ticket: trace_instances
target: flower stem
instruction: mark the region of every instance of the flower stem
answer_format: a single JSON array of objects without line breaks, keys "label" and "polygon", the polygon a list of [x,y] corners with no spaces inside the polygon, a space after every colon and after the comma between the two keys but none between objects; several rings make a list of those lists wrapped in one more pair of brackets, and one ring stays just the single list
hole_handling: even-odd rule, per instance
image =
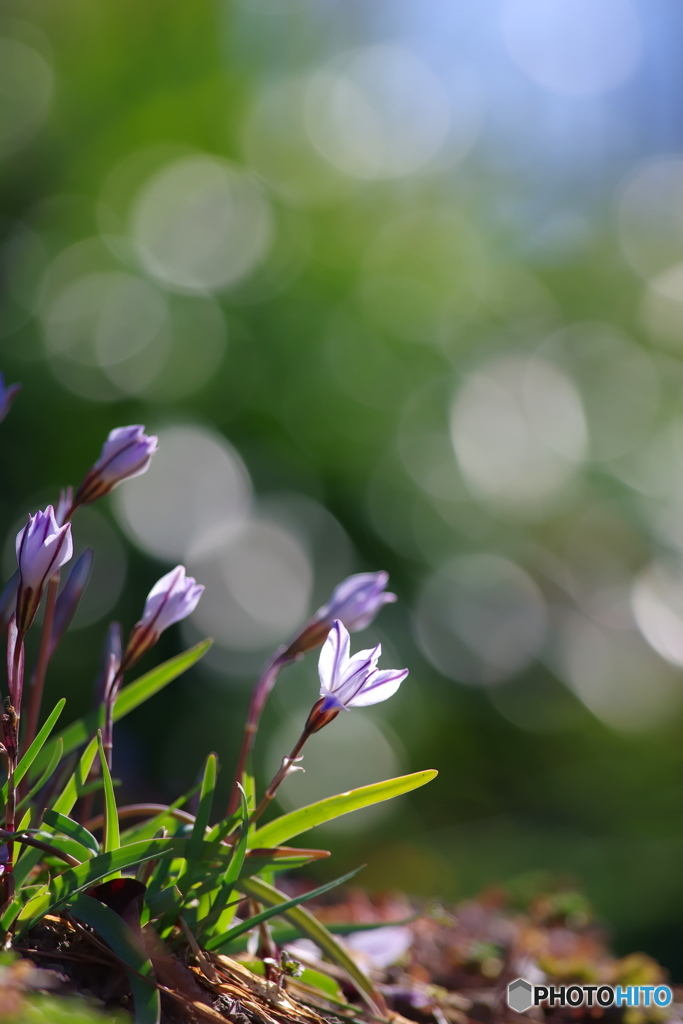
[{"label": "flower stem", "polygon": [[292,774],[293,766],[299,754],[310,734],[308,730],[304,729],[297,743],[288,757],[283,758],[281,767],[273,778],[262,799],[253,813],[250,819],[250,824],[253,824],[262,814],[267,808],[274,797],[280,785],[288,775]]},{"label": "flower stem", "polygon": [[29,703],[27,711],[27,722],[24,739],[25,749],[29,747],[36,735],[42,701],[45,679],[50,658],[50,645],[56,600],[59,583],[59,572],[49,580],[37,663],[31,681]]},{"label": "flower stem", "polygon": [[274,686],[280,671],[285,665],[297,659],[297,655],[293,655],[287,647],[281,647],[265,665],[253,690],[243,734],[241,746],[229,803],[226,813],[226,818],[235,813],[240,803],[240,792],[239,788],[245,771],[249,755],[253,747],[261,716],[268,697]]}]

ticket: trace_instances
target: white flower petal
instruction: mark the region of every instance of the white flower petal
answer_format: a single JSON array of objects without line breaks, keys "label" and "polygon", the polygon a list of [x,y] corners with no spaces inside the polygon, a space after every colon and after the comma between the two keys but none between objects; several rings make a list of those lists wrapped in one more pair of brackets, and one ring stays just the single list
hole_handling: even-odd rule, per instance
[{"label": "white flower petal", "polygon": [[401,683],[408,676],[408,669],[400,670],[375,671],[355,696],[345,701],[347,707],[360,707],[373,705],[389,698],[397,691]]},{"label": "white flower petal", "polygon": [[321,650],[318,666],[321,685],[321,695],[335,691],[340,674],[348,660],[350,640],[349,633],[339,620],[336,620],[325,641]]}]

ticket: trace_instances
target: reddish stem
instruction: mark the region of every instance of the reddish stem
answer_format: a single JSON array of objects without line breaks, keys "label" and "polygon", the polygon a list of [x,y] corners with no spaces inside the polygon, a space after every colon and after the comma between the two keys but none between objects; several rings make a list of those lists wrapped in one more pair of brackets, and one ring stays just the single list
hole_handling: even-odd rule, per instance
[{"label": "reddish stem", "polygon": [[280,671],[285,665],[296,659],[296,655],[292,655],[288,648],[281,648],[266,664],[253,690],[243,734],[231,795],[226,814],[227,818],[235,813],[240,804],[240,793],[239,786],[242,782],[249,755],[253,747],[261,716],[268,697],[274,686]]},{"label": "reddish stem", "polygon": [[297,743],[288,757],[284,758],[281,767],[274,777],[267,789],[262,799],[253,813],[250,819],[250,824],[253,824],[262,814],[267,808],[274,797],[280,785],[288,775],[292,773],[292,766],[299,754],[310,734],[308,730],[304,729]]},{"label": "reddish stem", "polygon": [[37,664],[31,680],[29,703],[27,711],[27,722],[24,739],[25,749],[29,747],[36,735],[41,706],[46,674],[50,659],[50,644],[59,580],[59,572],[49,579]]}]

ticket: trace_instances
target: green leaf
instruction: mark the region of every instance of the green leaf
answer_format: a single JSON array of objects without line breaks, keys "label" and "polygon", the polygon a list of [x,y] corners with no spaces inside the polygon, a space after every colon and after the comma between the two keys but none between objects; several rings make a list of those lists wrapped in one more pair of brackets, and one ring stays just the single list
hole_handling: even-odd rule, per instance
[{"label": "green leaf", "polygon": [[67,901],[72,899],[81,891],[110,876],[115,872],[129,868],[148,860],[169,854],[180,857],[186,856],[187,840],[175,839],[151,840],[134,844],[101,854],[85,862],[77,867],[66,870],[51,880],[47,893],[33,899],[25,906],[20,915],[21,935],[42,917]]},{"label": "green leaf", "polygon": [[[153,669],[122,689],[117,698],[113,712],[113,722],[118,721],[158,692],[201,659],[214,641],[207,639]],[[61,732],[57,738],[63,740],[65,753],[69,753],[85,743],[94,735],[99,724],[99,713],[95,711],[73,723]],[[47,744],[37,759],[36,768],[40,771],[52,754],[52,744]]]},{"label": "green leaf", "polygon": [[157,812],[154,816],[142,821],[138,824],[129,827],[122,832],[121,837],[122,841],[126,843],[154,837],[160,827],[177,827],[178,819],[173,816],[171,812],[181,807],[199,790],[199,785],[195,785],[185,794],[178,798],[172,803]]},{"label": "green leaf", "polygon": [[97,740],[104,788],[105,816],[103,843],[105,853],[117,850],[120,846],[120,839],[118,814],[113,784],[102,740],[102,733],[98,729]]},{"label": "green leaf", "polygon": [[[66,703],[66,699],[62,697],[55,707],[18,764],[14,774],[15,785],[19,784],[44,746]],[[5,783],[1,792],[3,802],[7,801],[7,783]]]},{"label": "green leaf", "polygon": [[[419,915],[414,915],[398,920],[390,920],[364,923],[356,922],[325,923],[326,930],[333,935],[346,935],[361,931],[368,931],[391,926],[403,926],[416,921]],[[299,928],[291,925],[275,925],[272,929],[272,938],[276,945],[280,946],[287,945],[304,936]],[[231,954],[247,950],[248,937],[244,936],[242,938],[231,944]]]},{"label": "green leaf", "polygon": [[434,769],[419,772],[373,784],[333,796],[284,815],[268,823],[253,834],[250,841],[251,847],[274,847],[316,826],[350,812],[407,793],[431,781],[438,773]]},{"label": "green leaf", "polygon": [[[302,894],[291,899],[284,898],[276,902],[272,899],[265,901],[271,904],[269,908],[240,923],[221,935],[215,936],[205,944],[208,951],[220,950],[223,946],[229,945],[230,941],[272,917],[277,916],[297,907],[304,902],[317,897],[355,876],[362,868],[358,868],[335,880],[307,893]],[[248,893],[248,887],[254,880],[240,880],[237,887],[243,892]],[[259,880],[259,885],[265,886],[274,893],[277,891]]]},{"label": "green leaf", "polygon": [[19,809],[29,804],[38,791],[43,787],[52,776],[61,761],[63,753],[63,743],[61,739],[58,739],[53,748],[53,754],[43,773],[18,805]]},{"label": "green leaf", "polygon": [[[68,816],[72,810],[77,800],[82,794],[97,751],[97,742],[94,738],[88,745],[83,753],[75,770],[68,780],[62,791],[52,804],[52,810]],[[18,888],[22,885],[35,865],[40,861],[42,854],[37,849],[25,848],[14,869],[15,883]]]},{"label": "green leaf", "polygon": [[93,738],[88,744],[83,753],[74,772],[70,777],[61,793],[51,805],[53,810],[69,815],[78,799],[82,796],[98,749],[97,739]]},{"label": "green leaf", "polygon": [[74,916],[86,924],[90,925],[127,967],[127,975],[134,1001],[134,1024],[159,1024],[161,1012],[160,997],[155,981],[152,965],[145,953],[141,941],[127,924],[112,910],[98,900],[81,893],[68,908]]},{"label": "green leaf", "polygon": [[207,758],[202,779],[199,804],[193,827],[188,842],[188,851],[185,865],[177,882],[178,887],[182,893],[186,895],[192,883],[196,866],[201,856],[204,839],[209,823],[217,775],[217,757],[215,753],[210,753]]},{"label": "green leaf", "polygon": [[242,868],[238,877],[249,877],[268,869],[272,871],[295,870],[315,860],[320,860],[330,856],[330,851],[314,849],[299,849],[287,847],[280,847],[276,848],[256,848],[248,851]]},{"label": "green leaf", "polygon": [[218,921],[221,928],[225,928],[232,918],[236,907],[236,903],[231,905],[231,896],[236,882],[242,870],[247,851],[249,832],[249,809],[247,797],[244,788],[238,784],[240,794],[242,819],[240,829],[240,836],[234,848],[228,865],[217,887],[213,897],[211,910],[198,924],[198,929],[200,936],[212,925]]},{"label": "green leaf", "polygon": [[286,904],[292,902],[282,893],[258,878],[242,879],[237,885],[241,891],[262,903],[279,906],[279,912],[284,914],[301,933],[315,942],[331,960],[346,971],[360,993],[373,1010],[386,1017],[387,1010],[384,998],[346,950],[313,915],[300,906],[284,909]]},{"label": "green leaf", "polygon": [[150,897],[146,897],[146,902],[148,906],[152,917],[156,917],[173,912],[175,912],[176,917],[182,907],[183,897],[176,885],[172,885],[161,890]]},{"label": "green leaf", "polygon": [[43,819],[46,824],[79,842],[84,847],[96,856],[100,853],[100,847],[97,840],[84,826],[65,815],[51,809],[44,811]]}]

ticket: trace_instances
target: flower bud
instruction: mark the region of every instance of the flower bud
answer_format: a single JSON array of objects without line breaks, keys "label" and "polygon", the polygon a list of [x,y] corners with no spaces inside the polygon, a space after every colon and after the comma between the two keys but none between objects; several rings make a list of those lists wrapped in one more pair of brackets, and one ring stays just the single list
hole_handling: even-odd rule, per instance
[{"label": "flower bud", "polygon": [[0,423],[5,419],[10,409],[10,407],[16,395],[21,389],[21,384],[16,383],[9,386],[5,386],[3,374],[0,372]]},{"label": "flower bud", "polygon": [[389,576],[384,570],[372,573],[363,573],[352,575],[341,582],[334,590],[329,601],[319,609],[290,646],[287,652],[292,655],[308,651],[323,643],[336,619],[343,623],[346,629],[353,632],[365,629],[373,620],[384,605],[396,601],[396,595],[385,591]]},{"label": "flower bud", "polygon": [[55,510],[55,519],[60,526],[67,522],[73,510],[73,488],[69,486],[60,490],[59,498]]},{"label": "flower bud", "polygon": [[49,651],[51,656],[68,628],[76,612],[83,594],[90,578],[94,557],[93,549],[86,548],[74,564],[63,588],[56,601],[50,639]]},{"label": "flower bud", "polygon": [[46,582],[73,556],[73,546],[70,523],[59,527],[55,518],[53,507],[49,505],[46,510],[29,517],[27,524],[16,537],[16,549],[20,578],[17,600],[17,628],[22,635],[28,630],[36,614]]},{"label": "flower bud", "polygon": [[87,504],[107,494],[121,481],[140,475],[146,471],[157,448],[157,436],[146,436],[142,425],[133,425],[112,430],[104,444],[99,458],[83,480],[76,493],[74,506]]},{"label": "flower bud", "polygon": [[171,625],[185,618],[194,611],[205,588],[197,583],[194,578],[186,576],[184,566],[178,566],[158,581],[148,595],[141,620],[133,627],[125,652],[122,666],[124,670],[132,666],[148,650],[156,643],[161,633]]}]

